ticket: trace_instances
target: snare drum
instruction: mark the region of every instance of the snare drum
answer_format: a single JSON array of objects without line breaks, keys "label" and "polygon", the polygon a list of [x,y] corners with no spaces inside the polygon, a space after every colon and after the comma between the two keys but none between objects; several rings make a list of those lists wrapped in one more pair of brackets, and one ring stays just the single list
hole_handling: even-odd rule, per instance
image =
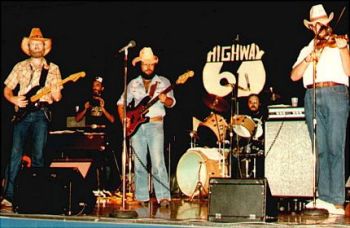
[{"label": "snare drum", "polygon": [[233,126],[232,126],[235,133],[240,136],[242,137],[249,138],[253,136],[254,131],[256,127],[256,125],[253,119],[250,117],[246,115],[236,115],[232,117],[232,121],[231,121]]},{"label": "snare drum", "polygon": [[222,177],[225,175],[222,173],[227,173],[227,166],[225,163],[223,171],[222,155],[217,148],[204,148],[198,147],[196,148],[191,148],[186,151],[180,159],[177,166],[176,175],[178,185],[182,193],[188,196],[195,196],[199,194],[199,190],[196,188],[198,183],[200,182],[202,186],[202,190],[201,194],[204,196],[208,196],[209,182],[209,178],[214,177]]}]

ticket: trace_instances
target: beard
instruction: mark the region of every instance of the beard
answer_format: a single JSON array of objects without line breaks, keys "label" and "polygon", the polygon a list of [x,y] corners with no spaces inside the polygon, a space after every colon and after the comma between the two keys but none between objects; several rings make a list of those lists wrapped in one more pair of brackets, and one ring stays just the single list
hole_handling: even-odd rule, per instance
[{"label": "beard", "polygon": [[141,75],[143,79],[149,80],[154,79],[152,78],[156,75],[155,74],[153,71],[151,74],[146,74],[143,72],[141,72]]},{"label": "beard", "polygon": [[30,51],[30,53],[31,57],[38,58],[44,57],[44,51]]}]

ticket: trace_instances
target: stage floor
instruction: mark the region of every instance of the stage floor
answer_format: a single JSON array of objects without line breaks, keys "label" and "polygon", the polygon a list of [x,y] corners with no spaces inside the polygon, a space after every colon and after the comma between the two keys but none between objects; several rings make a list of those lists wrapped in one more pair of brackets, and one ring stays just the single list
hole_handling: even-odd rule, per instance
[{"label": "stage floor", "polygon": [[[245,219],[240,221],[220,222],[213,222],[208,220],[209,204],[207,198],[201,199],[195,198],[191,202],[187,196],[179,196],[172,199],[169,207],[160,207],[154,198],[145,206],[141,206],[137,201],[129,201],[125,206],[124,211],[122,205],[111,198],[102,197],[98,198],[96,205],[92,213],[85,215],[58,215],[36,214],[20,214],[12,212],[12,208],[6,207],[1,207],[0,220],[1,227],[93,227],[139,227],[143,226],[152,227],[237,227],[242,226],[247,227],[278,226],[293,227],[297,225],[306,225],[309,227],[350,227],[350,206],[346,207],[345,215],[329,215],[328,217],[306,216],[302,213],[303,209],[294,211],[290,208],[289,203],[285,203],[285,211],[278,210],[278,214],[273,220]],[[133,211],[137,213],[137,218],[123,218],[125,209],[127,211]]]}]

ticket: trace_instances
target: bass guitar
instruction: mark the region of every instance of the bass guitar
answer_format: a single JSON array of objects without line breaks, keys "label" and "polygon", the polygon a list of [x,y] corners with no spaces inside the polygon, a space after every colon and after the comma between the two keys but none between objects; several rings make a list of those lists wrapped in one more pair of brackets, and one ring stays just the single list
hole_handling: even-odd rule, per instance
[{"label": "bass guitar", "polygon": [[[37,107],[39,99],[48,94],[51,92],[51,88],[47,87],[40,87],[39,85],[32,88],[27,92],[25,96],[28,101],[28,102],[27,106],[23,108],[17,107],[15,107],[15,112],[11,120],[13,123],[17,123],[23,119],[28,113],[32,111],[37,110]],[[70,81],[76,82],[79,78],[81,78],[85,77],[86,73],[84,71],[72,74],[60,82],[59,85],[60,86]]]},{"label": "bass guitar", "polygon": [[[140,125],[144,123],[149,121],[149,117],[145,117],[145,115],[149,110],[149,108],[159,100],[159,96],[157,96],[151,100],[149,96],[147,96],[135,107],[128,107],[126,113],[126,117],[130,119],[130,123],[126,130],[127,131],[126,133],[128,137],[131,137],[136,131]],[[187,72],[179,76],[176,82],[176,83],[171,85],[161,92],[162,94],[166,94],[170,91],[176,86],[174,85],[184,84],[188,79],[189,78],[194,76],[194,72],[192,71],[187,71]]]}]

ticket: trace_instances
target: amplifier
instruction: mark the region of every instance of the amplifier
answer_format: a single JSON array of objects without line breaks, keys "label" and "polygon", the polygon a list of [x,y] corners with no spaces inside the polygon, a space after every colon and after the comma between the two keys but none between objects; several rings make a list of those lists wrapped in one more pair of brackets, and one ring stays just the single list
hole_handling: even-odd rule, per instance
[{"label": "amplifier", "polygon": [[217,178],[211,178],[209,182],[209,203],[208,220],[214,222],[230,222],[253,221],[271,221],[276,220],[278,212],[277,207],[277,200],[271,196],[268,183],[266,179],[239,179]]},{"label": "amplifier", "polygon": [[268,107],[268,118],[269,120],[276,119],[301,119],[305,118],[305,114],[304,107],[292,107],[284,105],[274,105]]}]

